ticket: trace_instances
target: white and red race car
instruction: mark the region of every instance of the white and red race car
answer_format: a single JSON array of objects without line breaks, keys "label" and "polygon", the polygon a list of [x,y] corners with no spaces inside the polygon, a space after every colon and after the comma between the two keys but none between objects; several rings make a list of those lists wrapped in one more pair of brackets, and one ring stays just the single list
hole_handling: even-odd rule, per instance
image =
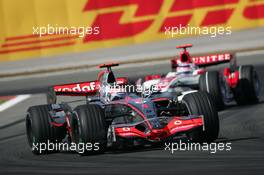
[{"label": "white and red race car", "polygon": [[[235,100],[239,105],[248,104],[253,104],[258,102],[260,87],[258,76],[252,65],[237,66],[235,56],[229,53],[217,54],[209,55],[205,56],[191,57],[187,49],[188,47],[192,47],[192,44],[184,44],[186,45],[177,46],[178,49],[184,49],[180,53],[179,58],[175,58],[171,60],[172,71],[165,76],[159,74],[151,75],[147,75],[143,84],[141,79],[137,81],[137,85],[143,85],[143,89],[147,90],[155,86],[156,91],[151,94],[142,94],[150,96],[157,95],[161,93],[176,92],[181,92],[193,90],[206,91],[212,96],[219,110],[223,109],[229,103]],[[225,63],[229,62],[230,66],[225,68],[221,71],[207,71],[204,67]]]}]

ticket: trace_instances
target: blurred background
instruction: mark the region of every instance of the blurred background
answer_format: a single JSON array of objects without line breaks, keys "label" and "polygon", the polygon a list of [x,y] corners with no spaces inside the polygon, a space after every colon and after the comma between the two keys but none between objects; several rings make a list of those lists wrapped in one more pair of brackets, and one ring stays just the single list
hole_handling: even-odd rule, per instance
[{"label": "blurred background", "polygon": [[[25,72],[40,72],[44,70],[74,67],[78,67],[82,65],[95,65],[102,62],[115,60],[123,62],[130,60],[141,60],[167,57],[177,54],[174,46],[187,42],[193,43],[195,47],[193,53],[199,52],[219,51],[254,48],[258,49],[264,45],[262,41],[264,21],[264,0],[211,0],[213,1],[201,0],[124,0],[120,1],[116,0],[41,0],[0,0],[0,77],[11,74],[17,74]],[[171,35],[166,34],[166,29],[179,26],[206,27],[222,27],[231,29],[231,34],[220,34],[215,37],[210,37],[210,35],[203,35],[199,37],[194,37],[200,33],[190,32]],[[57,27],[65,27],[69,28],[74,27],[84,27],[99,28],[99,34],[88,34],[82,37],[77,34],[66,34],[60,33],[40,36],[34,32],[36,28],[49,26]],[[251,29],[252,31],[235,34],[239,31],[243,31]]]}]

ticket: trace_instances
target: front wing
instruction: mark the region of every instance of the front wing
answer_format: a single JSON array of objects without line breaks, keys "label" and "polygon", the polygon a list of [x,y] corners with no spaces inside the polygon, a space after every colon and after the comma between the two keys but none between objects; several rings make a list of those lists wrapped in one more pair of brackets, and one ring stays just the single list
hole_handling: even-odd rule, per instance
[{"label": "front wing", "polygon": [[189,132],[194,129],[201,127],[204,129],[204,124],[203,115],[190,115],[185,117],[181,116],[176,116],[171,119],[163,128],[157,129],[153,129],[153,128],[143,132],[139,130],[136,126],[141,123],[139,123],[126,125],[112,125],[112,130],[114,133],[115,137],[118,136],[124,138],[140,138],[145,139],[151,141],[160,141],[165,140],[170,137],[172,136],[176,136],[176,135]]}]

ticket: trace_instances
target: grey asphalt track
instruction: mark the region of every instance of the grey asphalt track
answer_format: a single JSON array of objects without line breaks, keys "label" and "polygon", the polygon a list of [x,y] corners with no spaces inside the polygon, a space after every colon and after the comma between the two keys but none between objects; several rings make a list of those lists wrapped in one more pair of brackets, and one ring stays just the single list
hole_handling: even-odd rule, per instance
[{"label": "grey asphalt track", "polygon": [[[28,106],[40,104],[45,102],[45,97],[42,93],[46,90],[47,86],[58,83],[91,80],[96,77],[97,70],[92,69],[53,75],[48,75],[34,76],[26,78],[18,78],[4,79],[0,80],[0,94],[5,94],[35,93],[31,98],[1,113],[0,114],[0,174],[96,174],[199,174],[264,174],[264,104],[263,100],[264,90],[261,91],[261,99],[259,104],[250,106],[242,106],[231,105],[226,110],[219,112],[220,122],[220,136],[217,142],[232,142],[232,149],[229,151],[219,151],[214,154],[207,151],[177,151],[173,154],[163,149],[166,147],[150,148],[144,148],[115,152],[107,152],[106,154],[93,156],[80,156],[76,154],[68,153],[56,153],[48,155],[36,156],[32,154],[27,144],[25,132],[25,124],[23,120],[25,112]],[[166,73],[169,69],[169,62],[159,62],[139,65],[135,65],[131,67],[123,67],[117,68],[116,72],[121,75],[130,76],[142,76],[143,74],[155,72],[160,73]],[[238,56],[238,64],[254,64],[262,82],[264,82],[264,54],[251,54]],[[8,121],[10,125],[3,125],[3,120]]]}]

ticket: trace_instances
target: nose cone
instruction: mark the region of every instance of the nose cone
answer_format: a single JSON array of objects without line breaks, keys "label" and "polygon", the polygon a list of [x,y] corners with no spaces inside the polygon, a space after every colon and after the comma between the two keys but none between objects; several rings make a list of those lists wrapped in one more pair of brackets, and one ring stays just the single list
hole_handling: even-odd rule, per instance
[{"label": "nose cone", "polygon": [[168,132],[165,131],[167,130],[161,129],[154,129],[151,131],[150,138],[152,140],[159,140],[167,138]]}]

